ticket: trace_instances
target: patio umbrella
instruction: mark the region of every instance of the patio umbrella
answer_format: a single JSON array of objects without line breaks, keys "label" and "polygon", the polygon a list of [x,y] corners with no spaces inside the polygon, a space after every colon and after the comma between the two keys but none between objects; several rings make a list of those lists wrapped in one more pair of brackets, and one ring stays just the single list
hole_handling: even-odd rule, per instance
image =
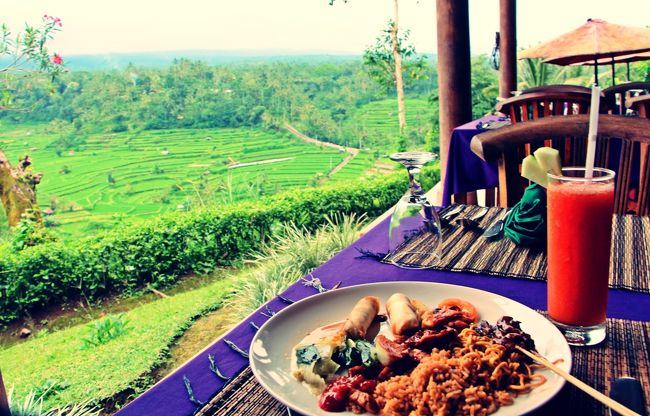
[{"label": "patio umbrella", "polygon": [[597,83],[597,66],[605,60],[609,61],[618,56],[627,55],[650,51],[650,29],[631,27],[611,23],[598,19],[589,19],[586,23],[578,28],[549,41],[529,49],[523,51],[518,54],[518,59],[533,58],[544,58],[544,62],[560,65],[582,64],[593,63]]}]

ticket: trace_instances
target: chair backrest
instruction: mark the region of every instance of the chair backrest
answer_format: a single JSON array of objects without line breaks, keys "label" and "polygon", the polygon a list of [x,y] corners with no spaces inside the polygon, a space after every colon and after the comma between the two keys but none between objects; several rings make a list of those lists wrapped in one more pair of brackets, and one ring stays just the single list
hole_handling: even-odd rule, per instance
[{"label": "chair backrest", "polygon": [[[552,146],[560,151],[563,166],[584,166],[589,122],[589,115],[575,115],[562,117],[550,117],[500,128],[482,133],[474,137],[471,142],[472,151],[487,162],[498,161],[499,184],[497,201],[499,206],[512,206],[520,200],[524,190],[529,182],[520,176],[522,158],[531,152],[542,146]],[[615,212],[648,215],[650,203],[650,119],[600,114],[596,154],[596,166],[609,168],[617,172],[615,190]]]},{"label": "chair backrest", "polygon": [[591,88],[578,85],[566,84],[554,84],[552,85],[546,85],[528,88],[528,89],[521,91],[521,94],[536,93],[536,92],[551,93],[572,93],[574,92],[591,94]]},{"label": "chair backrest", "polygon": [[639,117],[646,118],[650,118],[650,94],[649,94],[628,98],[626,101],[626,107],[629,108],[637,113]]},{"label": "chair backrest", "polygon": [[[539,91],[518,95],[497,103],[496,110],[501,112],[510,117],[512,124],[552,116],[583,114],[588,114],[591,101],[591,93],[588,91]],[[601,104],[601,113],[606,113],[610,107],[603,101]]]},{"label": "chair backrest", "polygon": [[632,96],[639,95],[644,95],[650,93],[650,82],[628,82],[603,89],[602,93],[611,109],[617,114],[625,114],[626,100]]}]

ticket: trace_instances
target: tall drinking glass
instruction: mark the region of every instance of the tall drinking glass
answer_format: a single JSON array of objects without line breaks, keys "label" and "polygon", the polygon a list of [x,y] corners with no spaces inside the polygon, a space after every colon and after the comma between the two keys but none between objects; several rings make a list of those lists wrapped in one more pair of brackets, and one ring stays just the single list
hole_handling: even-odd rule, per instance
[{"label": "tall drinking glass", "polygon": [[601,168],[594,168],[593,177],[589,179],[585,178],[585,168],[581,167],[562,168],[562,177],[549,173],[549,185],[547,191],[548,219],[548,312],[551,319],[564,335],[569,344],[581,346],[595,345],[604,340],[608,289],[613,209],[614,201],[614,182],[615,172]]},{"label": "tall drinking glass", "polygon": [[[428,201],[420,184],[419,177],[422,166],[436,158],[436,153],[414,151],[412,152],[402,152],[391,154],[389,158],[404,165],[407,169],[409,177],[409,191],[400,200],[396,206],[391,217],[389,228],[389,249],[391,253],[403,244],[405,249],[400,251],[400,258],[407,261],[392,262],[397,266],[407,268],[425,268],[429,266],[417,266],[417,259],[424,256],[437,256],[441,237],[441,228],[440,219],[432,204]],[[411,246],[407,244],[414,236],[422,236],[423,233],[428,233],[426,245]]]}]

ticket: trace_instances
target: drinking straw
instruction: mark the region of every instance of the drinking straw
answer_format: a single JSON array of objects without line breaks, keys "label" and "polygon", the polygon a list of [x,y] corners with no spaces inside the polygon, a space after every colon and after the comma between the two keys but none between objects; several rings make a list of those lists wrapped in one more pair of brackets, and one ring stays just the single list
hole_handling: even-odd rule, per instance
[{"label": "drinking straw", "polygon": [[586,159],[585,168],[585,178],[589,179],[593,177],[593,171],[595,158],[596,142],[598,127],[599,114],[600,94],[600,87],[595,84],[592,87],[590,111],[589,129],[588,134]]}]

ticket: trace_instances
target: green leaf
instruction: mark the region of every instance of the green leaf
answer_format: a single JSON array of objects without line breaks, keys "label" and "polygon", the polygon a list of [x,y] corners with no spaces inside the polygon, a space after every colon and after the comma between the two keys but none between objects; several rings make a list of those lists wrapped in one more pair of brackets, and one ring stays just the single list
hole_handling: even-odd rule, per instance
[{"label": "green leaf", "polygon": [[298,364],[310,364],[320,359],[321,358],[317,348],[313,345],[307,345],[309,346],[302,347],[296,350],[296,355]]},{"label": "green leaf", "polygon": [[335,362],[342,366],[346,367],[350,367],[359,364],[361,360],[358,350],[351,346],[346,345],[338,348],[332,358]]},{"label": "green leaf", "polygon": [[367,341],[363,340],[358,340],[355,347],[359,352],[360,358],[363,365],[367,367],[371,366],[377,359],[376,351],[375,346],[371,343]]}]

